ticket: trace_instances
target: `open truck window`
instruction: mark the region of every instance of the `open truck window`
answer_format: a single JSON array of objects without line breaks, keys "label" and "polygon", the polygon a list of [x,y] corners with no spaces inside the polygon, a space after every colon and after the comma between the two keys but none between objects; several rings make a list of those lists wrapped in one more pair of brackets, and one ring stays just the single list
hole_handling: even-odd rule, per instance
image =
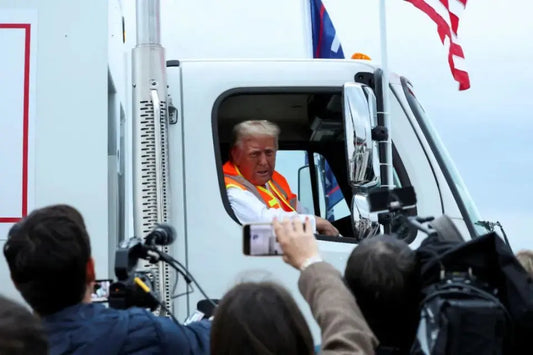
[{"label": "open truck window", "polygon": [[[229,216],[239,223],[229,203],[224,182],[222,166],[229,158],[233,127],[240,122],[247,120],[268,120],[275,123],[280,127],[279,148],[277,155],[276,168],[288,181],[292,191],[298,194],[299,203],[304,206],[307,212],[330,220],[343,236],[358,239],[354,234],[350,209],[353,191],[348,182],[344,136],[342,88],[334,88],[315,90],[311,88],[284,88],[272,93],[272,88],[244,88],[231,90],[221,95],[216,101],[212,111],[214,139],[220,191],[224,206]],[[395,186],[406,186],[410,183],[398,155],[394,154],[394,168]]]}]

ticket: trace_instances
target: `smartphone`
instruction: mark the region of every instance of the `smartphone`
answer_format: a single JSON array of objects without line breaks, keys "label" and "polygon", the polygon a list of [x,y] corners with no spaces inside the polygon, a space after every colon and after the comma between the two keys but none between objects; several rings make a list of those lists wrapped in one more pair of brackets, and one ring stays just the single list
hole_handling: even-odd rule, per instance
[{"label": "smartphone", "polygon": [[91,296],[91,301],[97,303],[104,303],[108,302],[110,289],[110,285],[114,281],[110,279],[102,279],[100,280],[95,280],[94,288],[92,293]]},{"label": "smartphone", "polygon": [[282,255],[282,249],[277,241],[272,223],[255,223],[253,224],[245,224],[243,227],[243,254],[251,256],[273,256]]}]

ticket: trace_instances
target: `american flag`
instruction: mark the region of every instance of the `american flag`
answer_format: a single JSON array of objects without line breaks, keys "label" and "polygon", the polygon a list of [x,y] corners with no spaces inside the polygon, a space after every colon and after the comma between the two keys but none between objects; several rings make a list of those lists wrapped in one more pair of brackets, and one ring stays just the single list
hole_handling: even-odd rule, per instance
[{"label": "american flag", "polygon": [[457,39],[457,35],[460,15],[466,6],[467,0],[406,0],[429,16],[436,24],[438,33],[442,43],[448,47],[448,60],[453,77],[459,84],[459,90],[467,90],[470,86],[470,82],[469,77],[464,65],[464,55],[463,50]]}]

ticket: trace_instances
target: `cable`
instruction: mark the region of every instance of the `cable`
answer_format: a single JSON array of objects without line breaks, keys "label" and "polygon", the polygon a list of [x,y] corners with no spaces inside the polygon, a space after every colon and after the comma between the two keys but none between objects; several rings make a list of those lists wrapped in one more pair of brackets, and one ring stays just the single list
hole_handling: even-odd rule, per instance
[{"label": "cable", "polygon": [[171,256],[161,251],[157,250],[157,252],[161,258],[161,259],[165,261],[183,275],[187,282],[188,283],[192,282],[196,285],[198,289],[205,298],[210,303],[215,307],[217,307],[217,305],[205,292],[193,276],[187,269],[187,268],[178,261]]},{"label": "cable", "polygon": [[[189,272],[185,266],[168,254],[160,250],[154,245],[144,245],[145,250],[150,262],[154,263],[160,260],[165,262],[176,270],[180,274],[183,276],[188,285],[190,285],[192,281],[196,285],[198,289],[205,298],[212,306],[216,308],[217,304],[208,296],[190,272]],[[139,281],[134,280],[145,292],[150,293],[161,305],[161,302],[151,293],[149,288],[139,279]],[[173,315],[171,316],[175,319]],[[144,287],[140,285],[144,285]]]},{"label": "cable", "polygon": [[216,308],[217,304],[211,299],[201,287],[194,277],[190,273],[180,262],[176,260],[171,257],[172,261],[180,267],[182,268],[182,272],[186,273],[187,275],[197,287],[198,289],[205,298],[212,306]]},{"label": "cable", "polygon": [[180,325],[177,320],[172,313],[168,310],[164,304],[164,302],[160,301],[153,293],[150,289],[139,277],[135,277],[134,279],[134,283],[141,288],[144,292],[148,294],[160,305],[162,309],[166,311],[166,313],[170,315],[174,322],[178,325]]},{"label": "cable", "polygon": [[187,290],[184,292],[177,294],[173,294],[171,297],[172,299],[176,299],[183,296],[190,294],[194,292],[194,289],[192,285],[191,284],[187,284]]},{"label": "cable", "polygon": [[158,302],[161,307],[166,313],[170,315],[173,321],[177,324],[181,326],[178,321],[175,317],[172,312],[170,312],[168,308],[165,306],[164,302],[158,301],[160,302]]},{"label": "cable", "polygon": [[496,224],[500,229],[503,235],[505,241],[512,253],[512,249],[506,234],[501,223],[498,221],[497,220]]},{"label": "cable", "polygon": [[495,226],[499,227],[502,233],[505,242],[511,251],[512,251],[512,249],[506,234],[501,223],[498,221],[494,223],[495,222],[485,221],[478,221],[474,223],[485,228],[490,232],[495,232]]}]

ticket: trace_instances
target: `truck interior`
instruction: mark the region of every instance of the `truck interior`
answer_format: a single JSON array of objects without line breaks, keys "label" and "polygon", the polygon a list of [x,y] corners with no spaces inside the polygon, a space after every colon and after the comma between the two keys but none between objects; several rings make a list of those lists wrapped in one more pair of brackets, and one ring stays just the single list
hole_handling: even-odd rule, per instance
[{"label": "truck interior", "polygon": [[[212,111],[213,137],[217,161],[220,191],[225,208],[230,217],[238,222],[229,204],[224,183],[222,166],[229,158],[229,154],[233,127],[241,121],[250,120],[268,120],[275,123],[280,127],[279,148],[277,156],[276,169],[287,178],[292,190],[298,194],[299,202],[303,204],[309,213],[329,219],[345,238],[333,238],[332,241],[357,242],[360,238],[354,235],[350,207],[354,191],[348,182],[347,162],[344,138],[343,98],[342,87],[314,90],[310,88],[284,88],[277,91],[254,88],[235,89],[222,94],[215,103]],[[396,149],[393,146],[394,178],[396,186],[407,186],[411,184]],[[336,194],[335,207],[331,208],[330,192],[325,176],[325,163],[334,176],[335,184],[343,195]],[[330,240],[330,237],[319,236],[319,239]],[[415,208],[410,214],[417,213]]]},{"label": "truck interior", "polygon": [[[344,237],[353,235],[348,206],[353,192],[347,182],[346,159],[344,144],[342,96],[342,89],[336,88],[326,91],[298,90],[271,92],[252,91],[248,88],[244,91],[234,90],[219,98],[213,107],[213,129],[217,155],[217,162],[220,167],[228,160],[233,127],[241,121],[250,120],[268,120],[275,123],[280,127],[279,148],[276,169],[287,177],[287,171],[280,171],[280,160],[285,152],[301,152],[294,164],[285,164],[298,174],[298,180],[292,182],[288,179],[292,190],[298,193],[300,202],[306,198],[305,205],[310,214],[326,217],[325,202],[321,201],[326,198],[323,183],[320,178],[318,162],[326,160],[334,175],[342,192],[344,208],[343,212],[330,219]],[[222,169],[220,168],[219,175],[220,190],[228,214],[237,221],[226,197]],[[310,191],[303,191],[306,187]]]}]

